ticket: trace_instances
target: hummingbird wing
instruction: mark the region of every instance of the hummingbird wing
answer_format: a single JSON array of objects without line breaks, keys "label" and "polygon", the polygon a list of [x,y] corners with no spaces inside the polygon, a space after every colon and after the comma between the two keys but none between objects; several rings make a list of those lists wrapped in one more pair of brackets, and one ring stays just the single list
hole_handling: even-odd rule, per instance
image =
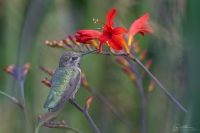
[{"label": "hummingbird wing", "polygon": [[80,85],[81,76],[81,72],[80,68],[61,67],[60,67],[56,70],[56,71],[52,79],[52,83],[50,91],[46,101],[44,105],[44,108],[48,109],[49,111],[54,112],[58,110],[69,100],[72,95],[73,97],[75,93]]}]

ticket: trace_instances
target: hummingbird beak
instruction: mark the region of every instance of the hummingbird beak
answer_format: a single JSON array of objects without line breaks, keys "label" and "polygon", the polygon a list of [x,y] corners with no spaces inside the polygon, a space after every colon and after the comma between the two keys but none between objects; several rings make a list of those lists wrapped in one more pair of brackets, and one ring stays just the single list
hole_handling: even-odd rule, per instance
[{"label": "hummingbird beak", "polygon": [[81,54],[81,56],[83,56],[93,52],[98,51],[97,48],[96,50],[88,51],[84,53]]}]

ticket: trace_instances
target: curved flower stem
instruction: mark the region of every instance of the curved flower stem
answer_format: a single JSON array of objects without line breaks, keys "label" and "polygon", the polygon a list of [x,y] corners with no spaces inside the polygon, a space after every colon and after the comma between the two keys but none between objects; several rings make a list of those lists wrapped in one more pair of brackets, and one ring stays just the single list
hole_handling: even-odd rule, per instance
[{"label": "curved flower stem", "polygon": [[0,94],[1,94],[8,98],[16,104],[23,110],[24,107],[16,98],[9,95],[8,94],[1,91],[0,90]]},{"label": "curved flower stem", "polygon": [[153,75],[136,57],[132,55],[127,56],[132,60],[136,62],[147,74],[161,89],[173,103],[181,110],[186,113],[187,113],[187,110],[173,97],[166,89]]},{"label": "curved flower stem", "polygon": [[90,116],[88,112],[88,108],[83,109],[75,100],[76,99],[69,99],[69,102],[73,105],[80,111],[83,113],[84,113],[85,116],[88,121],[93,128],[94,129],[95,133],[100,133],[100,132],[96,125]]},{"label": "curved flower stem", "polygon": [[39,130],[42,125],[42,123],[39,123],[36,127],[34,133],[39,133]]}]

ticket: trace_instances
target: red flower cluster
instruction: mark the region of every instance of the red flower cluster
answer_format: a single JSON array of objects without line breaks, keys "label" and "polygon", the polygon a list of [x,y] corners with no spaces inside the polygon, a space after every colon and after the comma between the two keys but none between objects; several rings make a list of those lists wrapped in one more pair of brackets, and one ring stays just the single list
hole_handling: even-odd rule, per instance
[{"label": "red flower cluster", "polygon": [[149,17],[149,14],[147,13],[143,16],[138,19],[139,20],[134,21],[129,30],[128,45],[125,40],[123,35],[128,33],[126,29],[121,27],[113,27],[114,23],[113,20],[115,16],[116,12],[116,10],[117,9],[113,8],[106,14],[106,24],[105,24],[98,20],[95,21],[104,24],[104,27],[102,28],[102,32],[99,32],[95,30],[81,30],[77,31],[76,36],[75,34],[76,40],[77,41],[83,43],[96,39],[100,42],[99,48],[99,52],[103,51],[102,50],[102,45],[106,43],[110,46],[115,50],[122,50],[124,45],[125,51],[126,49],[127,54],[129,54],[129,50],[128,47],[131,43],[131,41],[133,37],[136,33],[140,33],[140,34],[144,35],[144,33],[153,33],[153,31],[149,26],[148,28],[148,23],[147,21]]}]

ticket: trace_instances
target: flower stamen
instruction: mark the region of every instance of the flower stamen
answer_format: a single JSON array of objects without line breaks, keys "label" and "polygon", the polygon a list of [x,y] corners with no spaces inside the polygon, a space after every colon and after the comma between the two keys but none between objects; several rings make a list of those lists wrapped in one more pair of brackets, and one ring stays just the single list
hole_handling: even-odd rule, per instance
[{"label": "flower stamen", "polygon": [[93,18],[94,23],[96,24],[98,22],[104,25],[107,25],[98,19]]}]

